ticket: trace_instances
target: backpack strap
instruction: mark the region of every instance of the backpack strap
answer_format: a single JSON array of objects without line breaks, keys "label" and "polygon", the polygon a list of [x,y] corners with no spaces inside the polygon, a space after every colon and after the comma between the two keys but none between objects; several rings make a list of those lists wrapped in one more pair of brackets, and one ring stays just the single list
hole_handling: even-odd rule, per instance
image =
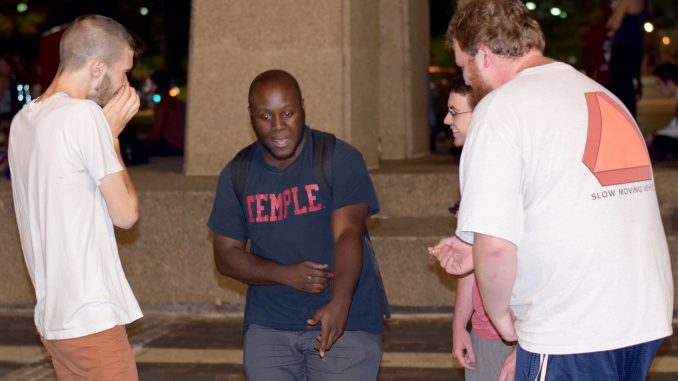
[{"label": "backpack strap", "polygon": [[313,172],[315,180],[319,183],[319,188],[328,193],[329,199],[332,199],[333,192],[332,181],[332,157],[336,141],[335,135],[325,132],[314,130],[312,130],[313,152]]},{"label": "backpack strap", "polygon": [[232,161],[231,168],[231,180],[235,194],[242,206],[244,195],[246,182],[251,162],[258,142],[256,141],[238,152]]}]

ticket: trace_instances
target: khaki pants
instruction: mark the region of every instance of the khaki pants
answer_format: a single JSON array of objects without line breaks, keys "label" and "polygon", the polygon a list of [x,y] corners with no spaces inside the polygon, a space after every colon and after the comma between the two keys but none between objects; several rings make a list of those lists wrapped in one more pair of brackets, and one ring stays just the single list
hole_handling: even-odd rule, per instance
[{"label": "khaki pants", "polygon": [[59,381],[82,381],[86,380],[109,381],[138,381],[138,377],[135,358],[128,340],[125,326],[116,326],[107,330],[82,337],[60,340],[47,340],[41,337],[42,342],[51,355],[53,364]]}]

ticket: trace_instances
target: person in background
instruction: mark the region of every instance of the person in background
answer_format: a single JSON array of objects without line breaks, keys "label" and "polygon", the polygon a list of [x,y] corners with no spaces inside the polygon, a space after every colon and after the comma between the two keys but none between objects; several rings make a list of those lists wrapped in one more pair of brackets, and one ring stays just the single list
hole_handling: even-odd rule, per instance
[{"label": "person in background", "polygon": [[[515,364],[515,356],[508,357],[514,346],[503,341],[486,314],[480,296],[474,274],[470,273],[459,277],[457,283],[457,287],[452,328],[452,354],[465,369],[465,381],[498,380],[502,377],[512,377]],[[461,148],[464,144],[471,120],[472,110],[469,100],[471,90],[466,84],[462,76],[456,76],[450,82],[450,89],[448,103],[448,112],[443,122],[450,127],[454,138],[454,145]],[[432,250],[434,256],[441,262],[441,266],[447,270],[446,266],[450,264],[451,254],[455,251],[471,251],[471,246],[460,240],[455,236],[442,239]],[[472,324],[472,329],[470,333],[466,330],[470,320]],[[451,268],[448,272],[455,273]]]},{"label": "person in background", "polygon": [[613,33],[611,40],[611,51],[609,65],[609,80],[608,87],[623,103],[635,119],[637,112],[637,99],[642,96],[641,69],[643,54],[644,23],[649,19],[650,11],[650,5],[649,0],[617,0],[612,2],[612,14],[607,24],[609,32]]},{"label": "person in background", "polygon": [[172,87],[172,80],[169,71],[161,69],[152,73],[151,80],[156,88],[156,94],[160,96],[160,101],[153,106],[153,122],[151,132],[142,140],[147,144],[148,156],[182,156],[184,148],[186,112],[186,107],[183,101],[174,96],[169,95]]},{"label": "person in background", "polygon": [[21,108],[22,104],[19,100],[17,86],[18,84],[15,73],[14,66],[10,58],[5,56],[6,57],[0,57],[0,124],[1,122],[0,128],[8,126],[14,116]]},{"label": "person in background", "polygon": [[675,97],[676,101],[676,110],[674,116],[666,127],[662,128],[646,138],[648,145],[651,158],[655,160],[678,159],[678,65],[667,63],[656,67],[653,73],[658,79],[658,86],[661,93],[666,96]]},{"label": "person in background", "polygon": [[11,120],[20,109],[22,104],[18,98],[17,81],[14,72],[14,66],[10,58],[6,56],[0,58],[0,178],[9,178],[8,153],[8,149],[7,145]]}]

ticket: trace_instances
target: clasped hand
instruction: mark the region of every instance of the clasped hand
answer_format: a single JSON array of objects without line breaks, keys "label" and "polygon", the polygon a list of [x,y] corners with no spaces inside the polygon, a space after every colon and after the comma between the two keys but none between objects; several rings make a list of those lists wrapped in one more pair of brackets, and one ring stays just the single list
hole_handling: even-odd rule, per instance
[{"label": "clasped hand", "polygon": [[310,261],[306,261],[288,266],[287,278],[286,285],[300,291],[311,293],[322,293],[329,285],[330,280],[334,277],[333,273],[327,271],[329,265]]},{"label": "clasped hand", "polygon": [[103,112],[108,122],[113,137],[117,138],[131,119],[137,112],[140,106],[140,101],[135,89],[126,81],[118,91],[107,103],[103,108]]}]

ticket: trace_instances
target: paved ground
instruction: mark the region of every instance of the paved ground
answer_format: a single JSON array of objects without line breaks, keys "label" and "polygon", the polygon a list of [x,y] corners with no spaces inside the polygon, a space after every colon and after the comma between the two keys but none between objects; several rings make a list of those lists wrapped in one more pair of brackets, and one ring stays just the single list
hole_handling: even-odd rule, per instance
[{"label": "paved ground", "polygon": [[[241,370],[242,320],[238,315],[227,316],[222,315],[148,314],[142,320],[129,326],[128,332],[137,357],[139,373],[141,381],[200,381],[221,380],[244,381],[245,377]],[[384,357],[379,377],[380,381],[430,380],[463,381],[463,373],[450,357],[450,316],[445,314],[437,315],[411,315],[402,314],[388,322],[384,339]],[[0,381],[40,381],[55,380],[48,358],[38,342],[30,313],[26,312],[0,312]],[[678,380],[678,358],[674,349],[678,341],[670,337],[661,348],[649,380],[656,381]]]}]

